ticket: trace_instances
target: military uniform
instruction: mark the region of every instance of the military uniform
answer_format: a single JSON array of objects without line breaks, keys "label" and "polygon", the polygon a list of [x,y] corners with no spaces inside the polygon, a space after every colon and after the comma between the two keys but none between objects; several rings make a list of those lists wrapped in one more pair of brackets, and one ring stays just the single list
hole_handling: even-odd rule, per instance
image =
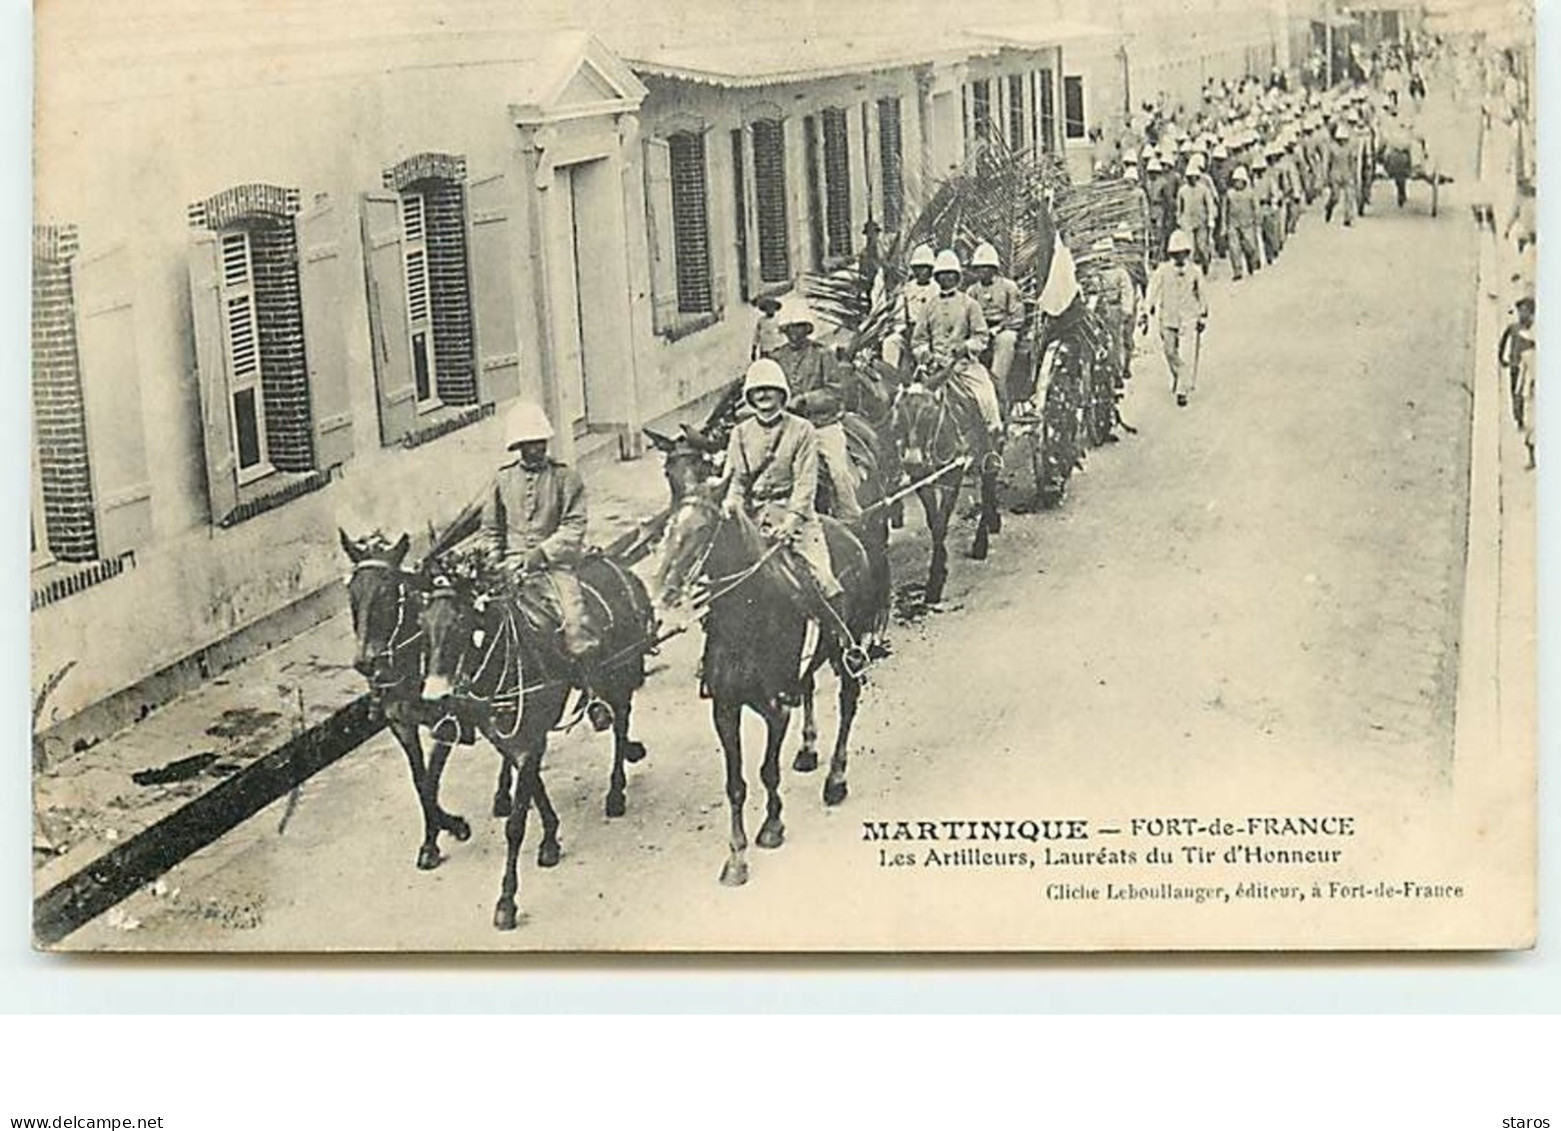
[{"label": "military uniform", "polygon": [[1254,273],[1260,269],[1262,262],[1259,231],[1260,223],[1259,208],[1256,194],[1248,182],[1240,181],[1233,184],[1226,198],[1229,249],[1233,278],[1239,280],[1249,272]]},{"label": "military uniform", "polygon": [[897,370],[901,367],[904,352],[909,346],[914,328],[924,309],[940,293],[937,284],[931,280],[925,283],[919,283],[912,277],[904,283],[897,303],[894,333],[885,339],[882,355],[887,362]]},{"label": "military uniform", "polygon": [[1185,355],[1196,323],[1207,318],[1208,307],[1202,272],[1188,267],[1179,268],[1170,260],[1158,266],[1151,278],[1147,301],[1150,314],[1156,317],[1160,325],[1163,349],[1173,378],[1173,391],[1181,395],[1189,395],[1194,391],[1196,375]]},{"label": "military uniform", "polygon": [[1194,244],[1193,258],[1206,273],[1212,260],[1212,234],[1219,205],[1205,177],[1188,178],[1180,188],[1177,199],[1177,225],[1192,236]]},{"label": "military uniform", "polygon": [[482,507],[481,532],[489,551],[498,555],[512,572],[535,571],[548,581],[570,653],[581,657],[597,644],[586,624],[584,601],[576,571],[583,552],[587,521],[584,481],[572,467],[551,458],[537,470],[530,469],[518,460],[502,465]]},{"label": "military uniform", "polygon": [[992,362],[990,374],[994,389],[1006,394],[1019,335],[1024,329],[1024,305],[1018,285],[1013,279],[998,275],[989,285],[978,281],[967,288],[967,292],[980,306],[988,329],[992,336]]},{"label": "military uniform", "polygon": [[796,345],[789,342],[770,352],[769,357],[780,366],[791,389],[787,410],[811,422],[816,430],[818,447],[834,489],[838,517],[851,522],[862,514],[856,491],[855,472],[849,460],[843,423],[844,393],[839,366],[826,348],[810,339]]},{"label": "military uniform", "polygon": [[796,529],[789,545],[805,564],[826,601],[844,592],[832,569],[825,536],[814,505],[818,476],[819,449],[813,425],[787,410],[769,425],[755,417],[740,422],[731,432],[726,459],[728,475],[726,506],[740,508],[762,524],[778,526],[789,518]]},{"label": "military uniform", "polygon": [[918,358],[929,363],[936,375],[943,374],[975,403],[983,424],[989,432],[998,433],[1002,430],[1001,412],[990,376],[977,359],[987,345],[989,330],[980,304],[966,292],[956,291],[935,296],[925,307],[915,327],[913,341]]}]

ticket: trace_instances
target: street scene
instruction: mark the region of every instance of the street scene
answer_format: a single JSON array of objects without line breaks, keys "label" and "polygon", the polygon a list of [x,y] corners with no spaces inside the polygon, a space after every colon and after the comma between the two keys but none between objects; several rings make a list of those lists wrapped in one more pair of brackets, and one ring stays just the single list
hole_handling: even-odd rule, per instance
[{"label": "street scene", "polygon": [[[807,15],[837,37],[834,51],[758,4],[750,51],[731,27],[678,39],[647,10],[620,33],[552,30],[515,71],[507,40],[414,46],[419,13],[391,8],[392,35],[296,66],[289,90],[355,139],[337,156],[250,106],[254,152],[214,161],[199,146],[227,128],[129,65],[92,93],[49,78],[49,47],[91,38],[66,20],[40,48],[40,197],[61,220],[35,229],[34,870],[39,944],[81,950],[958,950],[1520,945],[1532,923],[1534,268],[1531,22],[1508,7],[1123,7],[1116,23],[1023,19],[1000,3],[868,35],[854,9]],[[165,188],[191,200],[170,235],[139,219],[119,241],[85,219],[111,191],[68,127],[95,109],[127,115],[117,153],[131,163],[163,100],[189,129]],[[436,146],[468,98],[498,95],[500,132]],[[357,174],[358,150],[384,155],[382,187],[326,193]],[[191,51],[169,57],[204,83],[252,88]],[[417,54],[462,69],[436,97]],[[1489,862],[1467,853],[1468,828],[1511,853]],[[386,69],[370,96],[352,50]],[[254,179],[266,159],[303,189]],[[1203,18],[1224,22],[1223,51],[1209,52]],[[299,9],[281,37],[319,34]],[[102,417],[148,423],[129,442]],[[1404,891],[1357,905],[1373,883]]]}]

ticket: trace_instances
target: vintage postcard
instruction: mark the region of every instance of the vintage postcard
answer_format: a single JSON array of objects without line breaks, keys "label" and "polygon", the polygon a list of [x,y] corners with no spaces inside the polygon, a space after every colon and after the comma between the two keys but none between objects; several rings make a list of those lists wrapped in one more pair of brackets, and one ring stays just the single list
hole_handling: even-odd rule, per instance
[{"label": "vintage postcard", "polygon": [[37,5],[31,477],[35,946],[70,951],[1094,951],[1527,948],[1536,933],[1534,48],[1532,8],[1516,2],[853,0],[47,0]]}]

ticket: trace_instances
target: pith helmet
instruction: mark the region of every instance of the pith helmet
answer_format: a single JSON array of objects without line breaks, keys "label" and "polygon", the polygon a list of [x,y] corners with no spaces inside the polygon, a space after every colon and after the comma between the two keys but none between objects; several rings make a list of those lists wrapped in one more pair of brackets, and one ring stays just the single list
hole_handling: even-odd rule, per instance
[{"label": "pith helmet", "polygon": [[549,440],[554,436],[554,430],[545,412],[540,405],[530,401],[521,401],[513,406],[506,417],[505,437],[507,446],[512,448],[522,443]]},{"label": "pith helmet", "polygon": [[1139,154],[1136,148],[1129,148],[1123,153],[1122,160],[1125,165],[1133,165],[1139,162]]},{"label": "pith helmet", "polygon": [[811,330],[816,324],[816,316],[805,299],[794,291],[784,298],[776,318],[776,324],[783,329],[789,325],[804,324]]},{"label": "pith helmet", "polygon": [[1182,229],[1178,229],[1171,234],[1168,243],[1167,250],[1168,254],[1183,252],[1191,253],[1194,249],[1192,238],[1188,232]]},{"label": "pith helmet", "polygon": [[924,243],[917,246],[913,251],[909,260],[909,266],[913,268],[918,267],[933,268],[935,261],[935,254],[933,248],[929,245]]},{"label": "pith helmet", "polygon": [[934,274],[939,274],[947,272],[961,273],[963,269],[956,253],[951,249],[945,249],[937,254],[934,265]]},{"label": "pith helmet", "polygon": [[1247,181],[1250,179],[1247,167],[1243,166],[1237,166],[1232,173],[1232,181]]},{"label": "pith helmet", "polygon": [[1095,240],[1091,246],[1091,250],[1101,252],[1111,251],[1114,245],[1112,238],[1108,236]]},{"label": "pith helmet", "polygon": [[786,376],[779,364],[768,358],[761,358],[753,362],[746,371],[743,388],[745,400],[753,393],[762,389],[772,389],[780,392],[789,399],[790,391]]},{"label": "pith helmet", "polygon": [[975,250],[971,263],[972,267],[1000,267],[1000,260],[995,247],[988,242],[982,242]]}]

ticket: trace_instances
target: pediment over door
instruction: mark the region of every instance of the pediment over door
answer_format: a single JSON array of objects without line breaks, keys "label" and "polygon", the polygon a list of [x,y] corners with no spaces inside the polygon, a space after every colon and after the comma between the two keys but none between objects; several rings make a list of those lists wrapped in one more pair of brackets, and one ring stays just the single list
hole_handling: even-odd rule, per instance
[{"label": "pediment over door", "polygon": [[524,87],[516,92],[510,109],[517,125],[528,126],[637,111],[648,91],[622,60],[588,32],[570,32],[549,37],[538,57],[529,64]]}]

